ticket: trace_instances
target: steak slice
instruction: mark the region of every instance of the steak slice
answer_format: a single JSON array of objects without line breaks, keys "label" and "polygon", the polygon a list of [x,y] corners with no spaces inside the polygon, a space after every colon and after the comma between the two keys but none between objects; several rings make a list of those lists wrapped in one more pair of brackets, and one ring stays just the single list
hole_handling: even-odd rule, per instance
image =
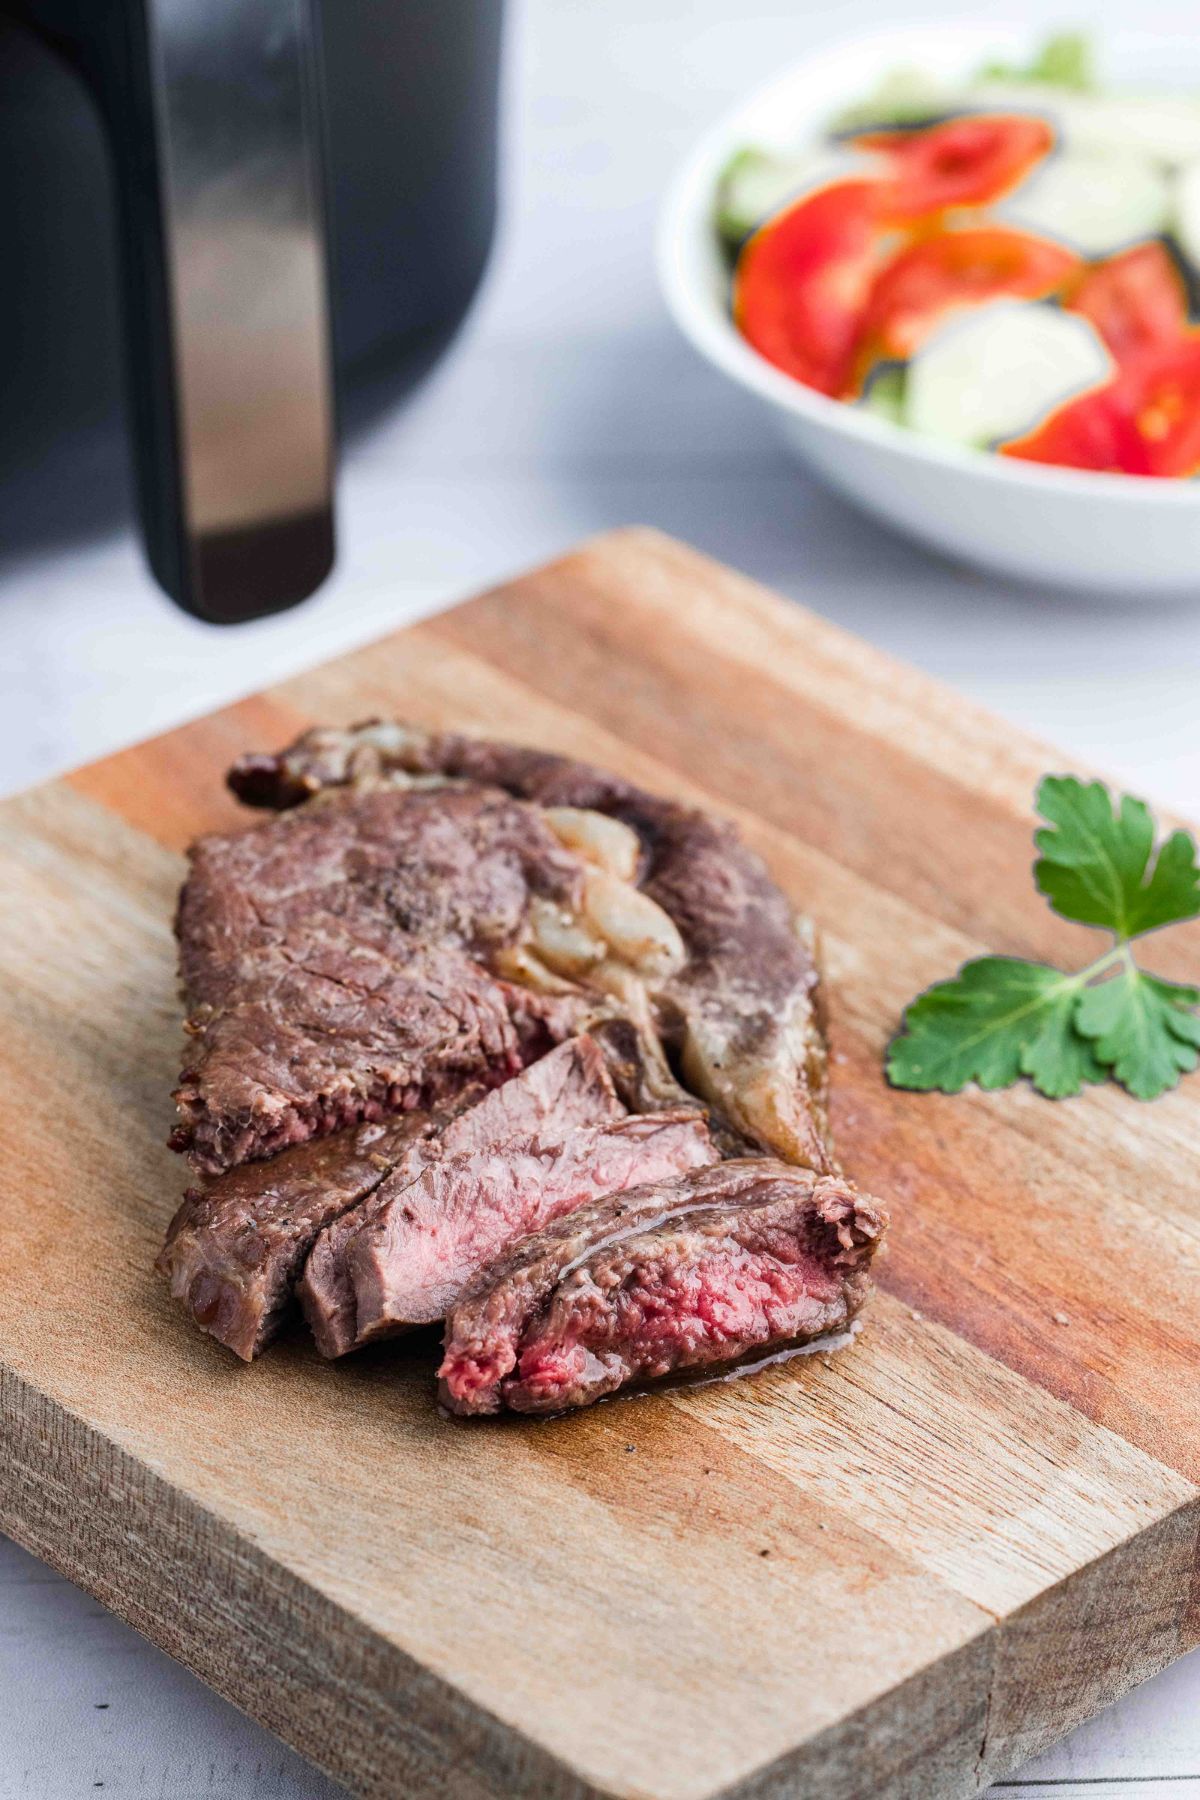
[{"label": "steak slice", "polygon": [[494,1150],[460,1155],[428,1167],[416,1181],[396,1192],[347,1248],[346,1267],[356,1298],[358,1343],[440,1319],[495,1260],[520,1239],[589,1201],[649,1181],[662,1182],[711,1162],[716,1156],[704,1121],[689,1109],[680,1112],[628,1117],[608,1125],[577,1130],[548,1143],[537,1137]]},{"label": "steak slice", "polygon": [[839,1177],[816,1177],[772,1160],[729,1161],[679,1179],[603,1199],[556,1222],[521,1245],[448,1314],[440,1391],[445,1404],[458,1413],[554,1413],[591,1403],[629,1384],[657,1380],[679,1370],[715,1368],[841,1330],[854,1318],[867,1294],[870,1264],[887,1221],[883,1210]]},{"label": "steak slice", "polygon": [[581,1006],[570,994],[537,994],[502,978],[491,965],[498,953],[519,937],[532,899],[569,906],[578,903],[583,867],[553,833],[538,810],[497,789],[461,785],[353,793],[234,835],[203,837],[194,847],[176,921],[192,1046],[175,1096],[180,1120],[171,1140],[201,1171],[215,1173],[349,1124],[404,1109],[436,1105],[474,1080],[497,1084],[578,1028]]},{"label": "steak slice", "polygon": [[736,1134],[796,1165],[830,1173],[835,1167],[826,1118],[827,1061],[812,939],[758,858],[741,842],[733,826],[581,763],[548,754],[451,734],[428,734],[390,722],[370,721],[353,728],[309,730],[282,754],[244,756],[229,773],[233,791],[250,804],[287,808],[328,790],[369,791],[395,777],[485,783],[542,808],[584,809],[614,818],[634,830],[641,845],[640,889],[674,921],[686,952],[682,965],[646,979],[648,1006],[686,1084],[717,1108]]},{"label": "steak slice", "polygon": [[[453,1106],[440,1113],[410,1112],[367,1124],[284,1151],[268,1164],[253,1164],[233,1170],[187,1192],[170,1225],[155,1267],[167,1278],[172,1293],[200,1327],[248,1362],[274,1338],[290,1304],[295,1278],[312,1241],[322,1227],[373,1190],[397,1167],[411,1165],[415,1174],[428,1141],[455,1116]],[[469,1105],[472,1094],[466,1091],[458,1104]]]},{"label": "steak slice", "polygon": [[406,1159],[403,1166],[368,1190],[360,1203],[343,1212],[315,1236],[297,1291],[320,1354],[334,1359],[354,1348],[358,1338],[356,1292],[345,1265],[347,1248],[355,1237],[432,1161],[494,1150],[509,1143],[555,1142],[576,1128],[612,1122],[624,1115],[597,1044],[588,1036],[566,1042],[454,1119],[437,1139],[422,1143],[419,1157]]}]

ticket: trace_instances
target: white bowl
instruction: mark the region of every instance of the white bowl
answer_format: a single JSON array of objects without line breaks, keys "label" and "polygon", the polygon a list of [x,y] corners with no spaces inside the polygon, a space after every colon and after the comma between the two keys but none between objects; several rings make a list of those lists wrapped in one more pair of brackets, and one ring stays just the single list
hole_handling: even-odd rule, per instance
[{"label": "white bowl", "polygon": [[[909,65],[949,79],[965,74],[990,54],[1027,57],[1033,36],[1029,29],[944,25],[867,37],[812,55],[748,99],[708,133],[680,169],[669,191],[660,221],[658,259],[665,300],[682,331],[709,361],[765,402],[794,452],[825,481],[871,513],[945,553],[1021,579],[1126,595],[1192,591],[1200,598],[1200,483],[1025,465],[981,451],[942,443],[810,390],[773,367],[742,339],[729,316],[729,270],[713,229],[713,198],[718,175],[732,151],[747,143],[786,149],[818,134],[841,103],[862,97],[893,67]],[[1192,42],[1115,33],[1105,39],[1105,62],[1125,86],[1200,87],[1200,60]]]}]

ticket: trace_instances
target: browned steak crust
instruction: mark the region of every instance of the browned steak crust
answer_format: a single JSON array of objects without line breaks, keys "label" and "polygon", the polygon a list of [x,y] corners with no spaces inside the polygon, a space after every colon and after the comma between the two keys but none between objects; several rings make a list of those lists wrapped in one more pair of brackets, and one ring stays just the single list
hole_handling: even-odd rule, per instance
[{"label": "browned steak crust", "polygon": [[887,1221],[882,1209],[845,1182],[763,1159],[725,1162],[675,1181],[604,1198],[564,1217],[523,1243],[448,1314],[441,1377],[442,1401],[459,1413],[554,1412],[591,1403],[627,1385],[660,1379],[678,1371],[715,1369],[842,1330],[855,1316],[868,1292],[870,1263]]},{"label": "browned steak crust", "polygon": [[532,895],[570,904],[578,891],[580,868],[536,813],[499,790],[469,787],[358,793],[233,835],[202,838],[194,848],[177,922],[192,1044],[176,1095],[180,1121],[172,1140],[202,1171],[217,1172],[342,1126],[408,1107],[435,1105],[474,1079],[504,1080],[570,1031],[580,1009],[571,999],[534,994],[491,973],[488,958],[518,935]]},{"label": "browned steak crust", "polygon": [[374,720],[347,730],[313,729],[278,756],[244,756],[229,774],[234,791],[251,804],[288,808],[324,790],[370,788],[398,774],[485,783],[540,806],[590,809],[620,820],[635,830],[642,847],[640,886],[676,924],[688,953],[682,967],[650,987],[659,1029],[688,1086],[712,1103],[743,1137],[797,1165],[827,1172],[835,1166],[828,1135],[826,1050],[818,1005],[818,975],[812,950],[783,894],[729,823],[650,793],[603,771],[558,756],[451,734],[429,734]]}]

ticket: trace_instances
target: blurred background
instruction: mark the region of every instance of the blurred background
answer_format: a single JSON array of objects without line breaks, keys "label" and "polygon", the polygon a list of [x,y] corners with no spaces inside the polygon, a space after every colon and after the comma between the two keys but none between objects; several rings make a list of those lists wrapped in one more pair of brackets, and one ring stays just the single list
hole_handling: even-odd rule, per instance
[{"label": "blurred background", "polygon": [[[569,0],[516,0],[507,22],[500,222],[492,260],[477,303],[445,358],[404,407],[360,398],[341,469],[339,562],[330,581],[300,609],[236,630],[212,630],[176,612],[151,583],[129,528],[111,523],[129,492],[125,462],[103,443],[64,477],[9,466],[0,487],[0,674],[7,696],[0,727],[0,781],[9,790],[177,720],[425,612],[605,527],[635,521],[655,523],[726,559],[1166,801],[1188,805],[1200,774],[1192,678],[1200,648],[1200,610],[1177,604],[1094,603],[990,580],[934,559],[825,494],[795,468],[754,403],[702,363],[671,326],[658,294],[652,252],[655,215],[671,171],[702,129],[734,100],[818,43],[909,18],[903,7],[855,1],[823,16],[759,4],[736,15],[709,0],[642,6],[616,0],[599,9]],[[1189,14],[1162,1],[1152,23],[1187,31]],[[1093,7],[1084,23],[1128,22],[1125,7]],[[1024,8],[1035,31],[1063,22],[1063,14]],[[79,305],[109,303],[86,281]],[[96,489],[93,524],[79,489]]]},{"label": "blurred background", "polygon": [[[1193,811],[1200,774],[1196,700],[1200,605],[1125,597],[1099,602],[1000,582],[935,559],[818,488],[792,463],[754,402],[701,362],[665,316],[652,259],[655,218],[670,173],[700,132],[738,97],[821,42],[914,20],[901,0],[845,0],[836,10],[712,0],[515,0],[507,16],[502,81],[499,225],[489,269],[461,331],[415,391],[393,367],[366,374],[346,396],[336,570],[315,596],[293,610],[237,627],[215,627],[174,608],[150,578],[131,525],[132,481],[123,454],[103,428],[81,432],[66,463],[33,430],[28,347],[10,339],[4,352],[8,413],[0,478],[0,786],[7,792],[163,728],[429,612],[612,525],[650,522],[737,566],[1154,797]],[[83,1596],[0,1541],[0,1800],[62,1800],[94,1790],[172,1800],[209,1796],[321,1797],[334,1790]],[[1200,1666],[1191,1658],[1008,1785],[1009,1793],[1137,1791],[1140,1800],[1200,1796]],[[1080,16],[1014,3],[1009,13],[1039,33],[1060,24],[1129,25],[1129,8],[1109,0]],[[115,305],[112,267],[81,271],[74,308]],[[1158,0],[1140,27],[1193,31],[1195,9]],[[962,16],[952,6],[925,5],[921,20]]]}]

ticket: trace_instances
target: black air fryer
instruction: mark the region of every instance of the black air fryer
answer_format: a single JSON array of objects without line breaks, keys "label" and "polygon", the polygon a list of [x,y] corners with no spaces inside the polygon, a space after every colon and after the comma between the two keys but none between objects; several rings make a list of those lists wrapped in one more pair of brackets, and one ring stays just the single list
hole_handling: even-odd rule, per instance
[{"label": "black air fryer", "polygon": [[39,511],[53,505],[65,531],[103,511],[122,415],[132,441],[145,545],[156,578],[180,605],[209,620],[228,623],[283,608],[311,593],[331,568],[334,411],[359,412],[381,388],[394,399],[431,362],[462,316],[483,269],[494,222],[496,117],[502,0],[0,0],[0,261],[0,482],[18,495],[40,478]]}]

